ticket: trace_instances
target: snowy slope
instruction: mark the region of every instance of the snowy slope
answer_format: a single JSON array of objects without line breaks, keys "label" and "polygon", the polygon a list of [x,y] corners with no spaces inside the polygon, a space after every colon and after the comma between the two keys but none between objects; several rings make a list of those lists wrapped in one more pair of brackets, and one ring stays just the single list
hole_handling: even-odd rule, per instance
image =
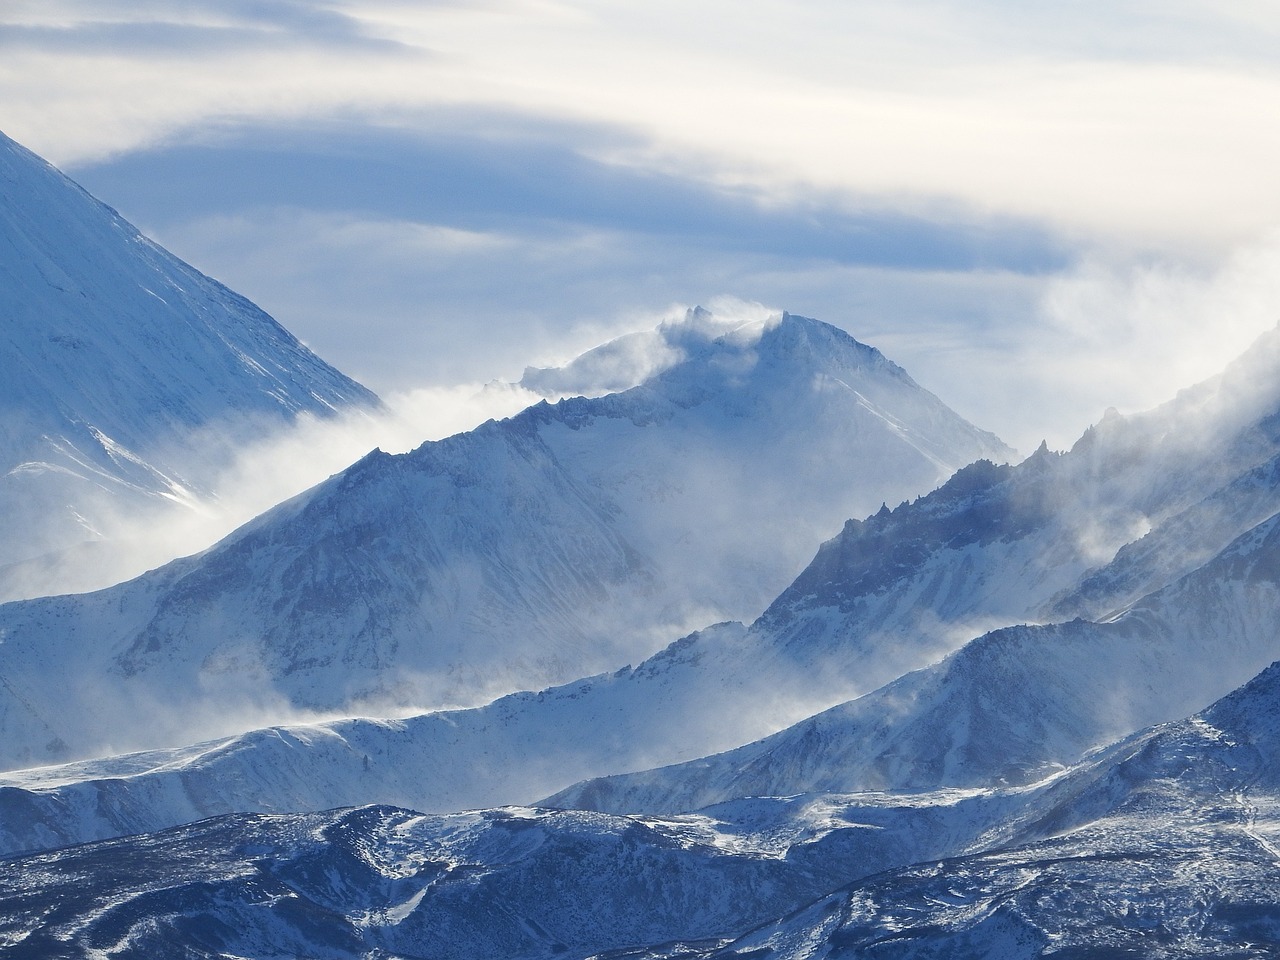
[{"label": "snowy slope", "polygon": [[[955,957],[1125,956],[1146,958],[1272,957],[1280,946],[1280,665],[1274,664],[1255,679],[1193,718],[1142,733],[1024,798],[1025,806],[979,842],[986,852],[894,871],[849,886],[724,946],[710,950],[690,949],[685,956],[728,958],[761,956],[813,960],[846,956]],[[667,956],[665,949],[627,953],[635,957]]]},{"label": "snowy slope", "polygon": [[642,665],[536,693],[512,694],[484,707],[389,720],[355,719],[269,728],[192,746],[0,774],[0,852],[150,831],[233,811],[296,812],[381,801],[433,812],[525,802],[585,777],[646,767],[654,762],[702,756],[709,741],[725,749],[738,743],[741,727],[722,700],[705,704],[706,713],[695,713],[697,691],[667,685],[667,678],[681,676],[682,654],[696,638],[731,648],[745,633],[741,625],[727,624],[709,630]]},{"label": "snowy slope", "polygon": [[909,790],[1028,783],[1077,760],[1084,752],[1141,727],[1187,714],[1197,702],[1229,691],[1278,655],[1274,625],[1280,614],[1280,516],[1276,516],[1248,532],[1210,563],[1130,607],[1122,616],[1100,623],[1078,620],[1056,625],[1007,627],[979,637],[934,666],[907,675],[877,691],[817,715],[775,735],[728,752],[666,768],[586,782],[552,797],[551,805],[612,811],[685,811],[740,796],[783,795],[814,791]]},{"label": "snowy slope", "polygon": [[[1280,868],[1271,846],[1279,837],[1273,822],[1256,838],[1236,828],[1242,814],[1217,797],[1189,798],[1196,806],[1174,818],[1127,816],[1102,821],[1091,835],[1076,835],[1015,849],[893,871],[820,900],[803,911],[711,951],[684,948],[679,955],[687,960],[771,957],[780,960],[832,960],[845,957],[888,957],[918,960],[1030,960],[1042,957],[1121,957],[1136,960],[1199,960],[1203,958],[1271,958],[1280,947]],[[666,949],[628,952],[621,956],[654,958],[672,956]]]},{"label": "snowy slope", "polygon": [[969,425],[879,352],[830,325],[792,315],[738,325],[725,333],[705,311],[694,309],[682,322],[664,324],[657,332],[677,358],[632,390],[593,400],[571,400],[545,410],[540,435],[575,476],[624,505],[618,524],[629,540],[684,582],[702,616],[686,623],[693,628],[718,619],[753,619],[793,578],[817,545],[850,516],[866,516],[884,503],[929,492],[961,466],[983,457],[1003,461],[1014,455],[998,439]]},{"label": "snowy slope", "polygon": [[854,956],[945,957],[1132,956],[1140,957],[1271,956],[1280,938],[1280,865],[1280,664],[1193,718],[1141,733],[1033,788],[999,792],[801,797],[741,800],[689,815],[628,817],[520,807],[432,817],[385,806],[302,816],[227,816],[171,831],[94,844],[8,861],[0,875],[0,937],[14,955],[178,955],[191,950],[217,957],[274,955],[434,957],[821,957]]},{"label": "snowy slope", "polygon": [[[482,702],[502,692],[566,679],[639,659],[688,628],[736,615],[752,617],[792,578],[824,531],[890,497],[923,492],[973,456],[1005,454],[999,442],[964,422],[873,349],[820,322],[787,316],[709,339],[684,335],[684,359],[625,393],[534,406],[518,416],[393,457],[377,453],[248,525],[205,553],[94,595],[44,599],[1,607],[0,762],[8,765],[178,742],[290,716],[290,708],[330,711]],[[78,709],[62,710],[69,694]]]},{"label": "snowy slope", "polygon": [[[1177,442],[1199,422],[1167,409],[1146,416],[1150,430],[1110,415],[1066,456],[1041,451],[1016,468],[975,463],[929,496],[848,525],[750,629],[728,624],[687,637],[638,666],[532,695],[516,695],[479,710],[393,722],[355,721],[247,735],[233,741],[10,778],[10,786],[34,789],[23,814],[65,839],[104,837],[239,810],[307,810],[330,803],[391,802],[434,811],[534,800],[577,780],[686,761],[762,737],[945,654],[987,621],[1018,620],[1087,568],[1089,508],[1100,503],[1131,513],[1156,508],[1143,499],[1167,464],[1161,437]],[[988,719],[975,711],[1005,683],[1027,695],[1008,704],[1034,718],[1048,706],[1033,697],[1041,688],[1085,691],[1099,681],[1112,699],[1133,696],[1126,686],[1144,678],[1159,647],[1134,611],[1118,624],[1076,624],[996,632],[938,668],[831,716],[879,729],[878,710],[898,691],[931,682],[922,718],[893,720],[908,757],[926,748],[956,755],[880,772],[898,746],[872,740],[864,756],[829,760],[845,741],[838,735],[816,755],[848,776],[823,788],[846,789],[916,776],[927,783],[944,782],[970,761],[958,745],[970,723],[1008,723],[998,710]],[[1240,679],[1268,656],[1268,625],[1276,615],[1268,578],[1242,579],[1225,560],[1148,601],[1173,648],[1229,668],[1202,689],[1196,674],[1172,678],[1181,698],[1162,705],[1148,688],[1133,715],[1068,716],[1064,729],[1015,740],[991,733],[992,747],[969,768],[970,784],[989,776],[1029,777],[1045,763],[1068,763],[1085,748],[1194,703]],[[1210,456],[1177,450],[1189,473],[1200,470],[1202,489],[1185,482],[1169,499],[1186,504],[1137,545],[1158,561],[1125,585],[1124,603],[1142,586],[1171,579],[1266,510],[1277,495],[1269,461],[1217,487],[1221,476],[1269,449],[1254,406],[1216,445],[1199,441]],[[1209,653],[1202,642],[1219,632],[1242,647],[1238,661]],[[1027,649],[1027,670],[1010,673],[1019,658],[983,655],[983,651]],[[101,793],[114,799],[97,809],[67,798]],[[731,796],[735,787],[716,782],[706,800]],[[1120,655],[1107,646],[1118,637],[1136,638]],[[767,779],[749,790],[794,792]],[[363,756],[402,758],[363,769]],[[67,803],[89,813],[66,820]],[[1222,451],[1242,451],[1225,467]],[[1107,656],[1085,654],[1101,644]],[[824,776],[821,764],[803,776]],[[779,760],[778,778],[791,768]]]},{"label": "snowy slope", "polygon": [[[852,637],[806,656],[795,645],[772,647],[767,618],[749,630],[732,622],[688,636],[639,665],[534,694],[516,694],[479,709],[384,722],[356,720],[266,730],[204,745],[17,774],[0,782],[35,793],[12,796],[3,820],[42,830],[66,842],[157,829],[236,810],[303,811],[331,805],[388,802],[430,811],[526,802],[581,779],[696,758],[778,730],[842,699],[843,681],[826,691],[821,681],[861,671],[863,682],[892,680],[893,655],[877,666]],[[909,607],[917,595],[908,589],[907,600],[882,578],[869,577],[861,601],[873,611]],[[966,473],[926,499],[942,501],[934,513],[944,516],[968,501]],[[867,520],[874,542],[903,544],[891,515]],[[1002,476],[999,467],[970,469]],[[889,649],[902,657],[916,652]]]},{"label": "snowy slope", "polygon": [[169,254],[39,158],[0,133],[0,389],[0,567],[97,537],[95,517],[107,509],[124,510],[202,493],[238,443],[258,438],[304,412],[325,417],[344,407],[375,407],[379,401],[368,391],[327,365],[257,307]]},{"label": "snowy slope", "polygon": [[[745,660],[769,675],[771,695],[779,698],[790,677],[817,710],[823,697],[844,690],[851,697],[940,658],[973,637],[1003,625],[1106,618],[1203,565],[1248,530],[1280,511],[1280,330],[1266,334],[1220,375],[1185,391],[1156,410],[1126,418],[1111,411],[1065,454],[1041,449],[1017,466],[978,462],[963,469],[933,494],[862,520],[850,520],[838,536],[823,544],[813,561],[752,626]],[[732,663],[720,663],[715,669],[735,673]]]},{"label": "snowy slope", "polygon": [[0,849],[13,850],[153,830],[232,811],[303,811],[331,804],[393,803],[433,811],[531,801],[576,778],[628,773],[658,763],[686,760],[682,765],[590,781],[552,797],[550,804],[622,812],[684,811],[742,796],[879,789],[913,790],[1031,782],[1143,724],[1171,718],[1242,681],[1277,654],[1273,625],[1280,614],[1280,588],[1271,572],[1280,557],[1280,518],[1272,518],[1196,572],[1146,598],[1118,620],[1007,628],[982,636],[943,661],[755,743],[699,760],[709,746],[730,747],[751,729],[768,729],[793,703],[770,701],[766,682],[748,686],[745,669],[711,685],[703,665],[746,660],[772,678],[770,662],[757,663],[750,631],[731,623],[689,637],[639,666],[533,694],[515,694],[482,708],[387,721],[351,720],[268,729],[194,747],[18,772],[0,780]]}]

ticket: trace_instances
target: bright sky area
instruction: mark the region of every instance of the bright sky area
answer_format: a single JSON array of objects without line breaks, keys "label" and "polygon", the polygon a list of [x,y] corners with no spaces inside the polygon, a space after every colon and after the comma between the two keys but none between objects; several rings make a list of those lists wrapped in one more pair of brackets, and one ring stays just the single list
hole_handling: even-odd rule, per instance
[{"label": "bright sky area", "polygon": [[173,251],[262,305],[327,359],[381,392],[518,377],[526,364],[554,362],[697,302],[750,313],[760,304],[826,320],[877,346],[964,415],[1029,453],[1042,437],[1064,448],[1109,406],[1138,411],[1215,372],[1280,317],[1280,8],[1266,2],[1087,0],[1078,3],[771,0],[623,3],[606,0],[295,0],[10,0],[0,8],[0,129],[53,162]]}]

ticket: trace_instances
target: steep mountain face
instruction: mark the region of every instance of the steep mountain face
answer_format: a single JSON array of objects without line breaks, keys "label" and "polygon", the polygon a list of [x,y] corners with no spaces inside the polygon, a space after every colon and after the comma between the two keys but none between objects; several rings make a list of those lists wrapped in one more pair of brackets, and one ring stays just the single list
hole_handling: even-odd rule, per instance
[{"label": "steep mountain face", "polygon": [[[1016,467],[977,464],[962,471],[936,494],[862,522],[851,521],[770,608],[759,625],[800,656],[849,640],[884,648],[924,633],[942,634],[960,627],[1107,616],[1204,564],[1237,537],[1280,510],[1280,484],[1275,483],[1279,442],[1280,329],[1264,336],[1223,375],[1185,392],[1159,409],[1127,419],[1111,412],[1064,455],[1042,449]],[[933,649],[940,655],[956,645],[940,639]],[[898,663],[906,670],[927,661]]]},{"label": "steep mountain face", "polygon": [[[645,655],[688,627],[735,614],[754,616],[801,565],[824,529],[886,497],[925,490],[972,456],[1003,454],[1006,448],[954,415],[878,352],[817,321],[787,316],[707,339],[683,332],[682,360],[624,394],[538,405],[517,416],[395,457],[377,453],[238,531],[207,552],[97,594],[36,600],[0,608],[0,661],[7,683],[0,691],[1,762],[11,766],[190,739],[190,731],[226,732],[289,710],[385,709],[482,701],[509,690],[578,676]],[[72,664],[54,681],[46,663]]]},{"label": "steep mountain face", "polygon": [[751,674],[770,678],[757,688],[766,701],[804,700],[813,708],[870,690],[941,658],[971,638],[1007,624],[1107,618],[1205,564],[1236,539],[1280,510],[1280,431],[1280,327],[1261,338],[1221,375],[1186,391],[1156,410],[1129,418],[1110,412],[1065,455],[1042,449],[1015,467],[979,462],[963,469],[934,493],[862,520],[850,520],[765,612],[733,654],[745,670],[707,648],[700,660],[708,676],[731,676],[733,685],[751,687]]},{"label": "steep mountain face", "polygon": [[[996,438],[966,423],[879,352],[831,326],[785,313],[777,320],[748,323],[721,334],[704,311],[693,310],[683,322],[658,328],[666,349],[679,359],[631,390],[593,400],[570,400],[545,413],[540,434],[572,472],[625,506],[618,522],[625,535],[664,570],[676,571],[702,611],[691,627],[722,619],[754,618],[790,582],[818,544],[850,516],[864,516],[886,502],[929,492],[961,466],[984,457],[1004,462],[1014,454]],[[631,503],[663,503],[637,511]]]},{"label": "steep mountain face", "polygon": [[140,235],[132,226],[35,155],[0,134],[0,434],[0,568],[96,538],[101,515],[209,493],[207,486],[237,444],[261,437],[303,413],[325,417],[340,409],[378,406],[375,395],[324,363],[265,313]]}]

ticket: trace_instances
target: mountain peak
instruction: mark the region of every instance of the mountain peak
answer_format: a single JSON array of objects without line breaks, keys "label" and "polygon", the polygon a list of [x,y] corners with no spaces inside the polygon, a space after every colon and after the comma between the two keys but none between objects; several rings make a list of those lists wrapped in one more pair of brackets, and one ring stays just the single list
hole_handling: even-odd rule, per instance
[{"label": "mountain peak", "polygon": [[577,395],[596,396],[623,391],[659,379],[674,380],[725,371],[739,378],[758,363],[775,368],[786,366],[805,373],[816,372],[837,376],[855,371],[876,372],[916,386],[903,369],[872,348],[831,324],[785,311],[719,314],[697,305],[678,318],[665,320],[653,329],[629,333],[606,342],[557,367],[527,367],[519,385],[548,398]]},{"label": "mountain peak", "polygon": [[[184,497],[191,489],[204,490],[233,448],[305,413],[325,418],[346,407],[377,407],[375,395],[321,360],[265,312],[142,236],[133,226],[42,159],[0,133],[0,317],[0,471],[0,563],[27,559],[96,537],[96,499],[108,488],[117,499],[110,507]],[[192,442],[196,430],[202,434],[198,450]]]},{"label": "mountain peak", "polygon": [[776,355],[794,355],[836,360],[845,365],[881,371],[910,383],[915,384],[904,369],[884,356],[877,348],[861,342],[844,330],[829,323],[784,311],[778,323],[762,331],[760,345],[761,351]]},{"label": "mountain peak", "polygon": [[1271,750],[1280,749],[1280,660],[1268,666],[1247,683],[1221,698],[1199,715],[1215,727],[1229,731],[1234,737],[1246,739],[1252,743],[1267,741]]},{"label": "mountain peak", "polygon": [[[817,544],[847,519],[928,491],[964,463],[999,454],[999,442],[966,422],[873,350],[827,324],[790,314],[716,320],[696,309],[686,319],[596,351],[594,359],[652,355],[655,344],[679,358],[638,386],[598,398],[570,397],[395,456],[373,455],[256,521],[201,556],[72,605],[95,635],[106,629],[102,603],[131,611],[114,647],[79,668],[120,676],[130,689],[165,673],[170,690],[186,684],[226,703],[257,694],[234,665],[261,662],[273,696],[305,709],[332,710],[354,702],[413,706],[473,703],[524,684],[556,682],[652,653],[662,641],[710,621],[752,619],[783,589]],[[85,636],[62,623],[62,606],[35,602],[5,612],[4,674],[27,705],[41,702],[66,684],[38,669],[53,644],[75,647]],[[33,707],[16,721],[36,739],[17,762],[30,762],[51,741]],[[89,749],[98,733],[78,723],[61,741],[77,752]],[[132,721],[140,743],[159,743],[158,722]],[[0,739],[13,756],[23,746],[10,725]],[[234,674],[234,691],[217,686]]]}]

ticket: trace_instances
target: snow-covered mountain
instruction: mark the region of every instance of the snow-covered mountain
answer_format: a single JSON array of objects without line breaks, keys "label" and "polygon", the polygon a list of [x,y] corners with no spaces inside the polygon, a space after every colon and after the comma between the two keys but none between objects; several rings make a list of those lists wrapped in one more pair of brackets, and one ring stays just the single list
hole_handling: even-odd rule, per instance
[{"label": "snow-covered mountain", "polygon": [[303,413],[324,417],[344,408],[375,408],[379,402],[372,393],[326,364],[260,309],[141,236],[135,228],[38,157],[0,134],[0,447],[0,569],[97,538],[104,517],[209,493],[208,485],[241,443],[263,437]]},{"label": "snow-covered mountain", "polygon": [[[686,638],[640,665],[534,694],[514,694],[482,708],[385,721],[354,720],[268,729],[198,746],[15,773],[0,779],[0,850],[11,851],[154,830],[233,811],[307,811],[329,803],[357,805],[381,800],[432,812],[531,801],[578,777],[624,774],[590,781],[551,797],[550,805],[614,812],[682,812],[744,796],[871,790],[967,789],[1034,781],[1142,725],[1175,717],[1242,681],[1277,654],[1273,625],[1280,616],[1280,584],[1270,572],[1280,564],[1279,515],[1248,532],[1215,559],[1107,621],[1009,627],[981,636],[944,660],[747,746],[706,758],[708,745],[729,746],[753,729],[769,730],[788,704],[771,703],[766,686],[732,662],[746,662],[772,680],[775,661],[760,657],[751,630],[728,623]],[[664,761],[683,760],[678,766],[627,774]]]},{"label": "snow-covered mountain", "polygon": [[[684,638],[639,665],[474,709],[263,729],[198,746],[22,771],[0,780],[0,851],[47,850],[69,842],[116,838],[8,861],[0,879],[0,938],[27,954],[203,952],[218,957],[277,952],[341,957],[1271,956],[1280,944],[1280,665],[1195,716],[1113,742],[1145,724],[1173,719],[1239,684],[1277,656],[1274,625],[1280,619],[1280,513],[1275,488],[1274,380],[1265,379],[1273,337],[1231,369],[1260,380],[1256,391],[1226,376],[1128,420],[1109,415],[1066,455],[1042,450],[1017,467],[977,462],[929,495],[848,524],[752,626],[724,623]],[[590,511],[595,488],[629,489],[545,438],[585,429],[624,394],[537,408],[401,458],[376,454],[136,593],[106,592],[126,618],[171,595],[177,624],[208,592],[305,561],[271,551],[337,512],[341,534],[298,569],[336,570],[334,584],[409,540],[377,526],[422,476],[439,478],[446,514],[466,516],[493,503],[484,478],[541,476],[540,491],[573,490]],[[662,750],[698,754],[797,708],[800,678],[829,666],[836,679],[814,699],[960,646],[938,662],[748,746],[664,768],[591,780],[551,798],[560,806],[422,815],[384,805],[334,813],[234,814],[157,833],[158,828],[234,811],[304,811],[373,800],[438,810],[540,794],[583,771],[639,769],[662,761]],[[655,536],[645,554],[623,512],[595,511],[597,536],[572,541],[598,553],[564,562],[596,565],[614,548],[655,589],[663,545]],[[181,663],[165,677],[165,642],[134,644],[139,676],[184,680]],[[1003,626],[964,644],[964,629],[986,619],[1091,613],[1095,618]],[[69,634],[87,636],[93,610],[62,607]],[[57,604],[81,597],[4,607],[56,619]],[[548,518],[572,499],[514,502]],[[520,596],[515,586],[530,570],[506,566],[514,575],[494,595]],[[503,522],[480,530],[482,539],[511,535]]]},{"label": "snow-covered mountain", "polygon": [[[538,693],[512,695],[484,708],[382,722],[354,720],[260,731],[214,743],[10,776],[14,812],[64,842],[155,829],[235,810],[290,811],[381,801],[432,811],[533,801],[575,781],[692,760],[765,736],[846,699],[840,691],[867,692],[962,645],[980,623],[1025,620],[1072,582],[1091,583],[1143,556],[1142,575],[1127,578],[1115,605],[1153,583],[1157,588],[1119,620],[998,629],[935,667],[724,759],[729,768],[750,753],[752,766],[720,783],[717,759],[687,768],[710,784],[662,783],[609,809],[681,808],[737,794],[952,783],[981,786],[988,778],[1024,779],[1143,724],[1173,716],[1228,688],[1276,654],[1270,629],[1277,613],[1267,557],[1274,548],[1273,442],[1266,430],[1265,403],[1252,398],[1244,416],[1220,399],[1215,422],[1201,419],[1206,397],[1223,397],[1234,377],[1223,376],[1146,415],[1125,420],[1110,414],[1065,456],[1042,450],[1015,468],[978,462],[919,500],[849,524],[751,628],[729,623],[690,635],[638,665]],[[1098,570],[1088,567],[1100,515],[1142,519],[1154,529]],[[1231,369],[1253,376],[1270,369],[1273,335]],[[1176,483],[1162,475],[1176,454],[1185,475]],[[799,775],[792,748],[811,754]],[[1154,483],[1167,490],[1164,500],[1148,495]],[[574,794],[566,803],[607,802]],[[76,798],[111,797],[97,807]],[[1126,711],[1091,707],[1127,703]]]},{"label": "snow-covered mountain", "polygon": [[[695,628],[717,619],[754,618],[790,582],[818,544],[850,516],[864,516],[883,504],[930,491],[960,467],[982,457],[1004,462],[1014,453],[995,437],[968,424],[883,355],[832,326],[785,313],[771,319],[726,326],[704,310],[694,308],[681,322],[664,324],[650,334],[661,344],[663,361],[638,387],[594,400],[570,400],[544,411],[538,430],[559,459],[583,481],[623,505],[618,525],[626,537],[665,571],[676,571],[703,616],[685,623]],[[616,347],[608,344],[579,358],[568,370]]]},{"label": "snow-covered mountain", "polygon": [[483,701],[503,692],[582,675],[644,656],[690,627],[732,616],[754,617],[794,575],[823,535],[851,514],[929,489],[964,461],[1008,452],[996,439],[967,424],[880,354],[827,324],[787,315],[706,338],[700,314],[666,332],[683,359],[624,393],[534,406],[518,416],[396,456],[377,453],[254,521],[209,550],[98,594],[42,599],[0,607],[0,668],[8,682],[0,691],[0,762],[10,765],[189,740],[193,731],[226,732],[298,709],[337,710],[374,702],[385,709]]},{"label": "snow-covered mountain", "polygon": [[[1107,415],[1064,455],[1043,449],[1012,467],[1000,442],[963,422],[879,353],[829,326],[796,316],[733,324],[694,310],[682,321],[609,343],[558,369],[527,370],[522,385],[545,393],[590,392],[393,457],[376,452],[204,552],[105,591],[0,606],[0,760],[11,766],[70,755],[117,754],[0,776],[0,856],[25,855],[0,870],[0,951],[17,955],[280,954],[417,957],[1272,956],[1280,949],[1280,665],[1186,721],[1167,723],[1241,684],[1280,653],[1280,327],[1217,377],[1140,416]],[[254,308],[166,254],[36,159],[0,137],[5,297],[13,296],[0,440],[19,451],[0,492],[24,497],[5,531],[46,510],[71,522],[27,538],[20,560],[86,535],[90,489],[118,502],[183,499],[202,482],[191,438],[233,445],[266,423],[376,400],[322,364]],[[238,731],[304,710],[396,709],[466,700],[607,668],[609,672],[467,709],[265,727],[198,744],[119,755],[127,747],[180,743],[198,731]],[[669,636],[727,617],[658,651]]]},{"label": "snow-covered mountain", "polygon": [[1078,619],[1062,624],[1006,627],[977,638],[936,665],[913,672],[871,694],[819,714],[777,734],[720,755],[669,767],[583,783],[550,799],[550,805],[611,811],[670,812],[688,810],[740,796],[871,790],[919,790],[1029,783],[1073,762],[1086,752],[1139,728],[1183,715],[1205,698],[1225,694],[1280,654],[1274,626],[1280,614],[1280,518],[1279,514],[1243,535],[1212,561],[1102,623]]},{"label": "snow-covered mountain", "polygon": [[1267,957],[1280,945],[1280,864],[1280,669],[1276,664],[1199,715],[1130,737],[1056,777],[1022,790],[743,799],[683,816],[623,816],[517,807],[435,817],[379,806],[311,815],[222,817],[175,830],[85,845],[9,861],[0,873],[0,933],[13,955],[262,955],[539,958],[814,957],[862,956],[1031,958],[1044,956]]},{"label": "snow-covered mountain", "polygon": [[[1275,665],[1198,716],[1137,735],[1026,798],[1025,806],[977,844],[988,849],[959,858],[923,863],[857,882],[727,944],[691,948],[680,955],[692,958],[778,957],[784,960],[824,960],[844,956],[969,957],[1125,956],[1143,958],[1272,957],[1280,945],[1280,665]],[[631,957],[669,957],[670,947],[626,953]]]}]

